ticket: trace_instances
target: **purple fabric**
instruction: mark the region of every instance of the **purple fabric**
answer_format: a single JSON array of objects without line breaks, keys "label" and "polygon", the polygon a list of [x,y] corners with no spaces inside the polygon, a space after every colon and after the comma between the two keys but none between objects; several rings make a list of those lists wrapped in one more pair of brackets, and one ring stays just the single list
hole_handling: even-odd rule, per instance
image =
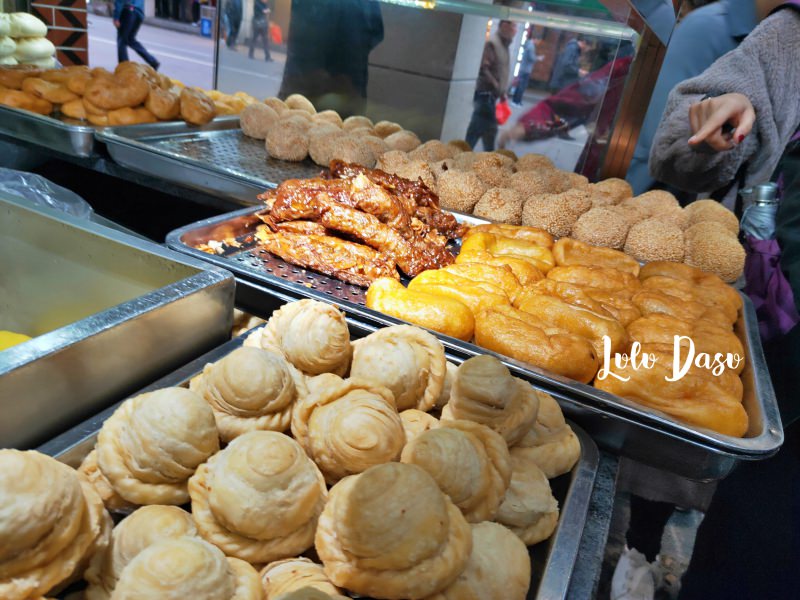
[{"label": "purple fabric", "polygon": [[762,340],[771,340],[786,334],[800,321],[800,315],[797,311],[791,287],[780,267],[780,249],[776,239],[760,240],[748,235],[744,237],[747,253],[744,271],[747,283],[744,290],[753,302],[757,314]]}]

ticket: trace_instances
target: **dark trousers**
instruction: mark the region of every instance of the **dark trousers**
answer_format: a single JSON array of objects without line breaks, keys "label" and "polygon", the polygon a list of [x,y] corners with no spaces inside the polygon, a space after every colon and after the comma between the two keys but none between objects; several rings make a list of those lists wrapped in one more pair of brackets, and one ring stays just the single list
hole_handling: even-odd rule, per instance
[{"label": "dark trousers", "polygon": [[156,0],[155,7],[156,17],[163,18],[169,18],[170,14],[170,4],[169,0]]},{"label": "dark trousers", "polygon": [[483,141],[484,151],[493,151],[495,147],[495,140],[498,129],[498,125],[495,110],[496,98],[493,93],[485,92],[476,92],[474,98],[474,107],[473,111],[466,135],[466,141],[473,149],[479,138]]},{"label": "dark trousers", "polygon": [[249,47],[249,57],[253,58],[257,39],[261,39],[263,43],[263,47],[265,56],[265,60],[270,61],[271,59],[269,44],[269,21],[260,20],[252,22],[252,32]]},{"label": "dark trousers", "polygon": [[234,16],[228,15],[228,29],[226,43],[229,48],[235,48],[238,35],[240,30],[241,24],[241,15],[237,16],[233,15]]},{"label": "dark trousers", "polygon": [[131,7],[125,7],[120,16],[120,25],[117,31],[118,62],[128,61],[129,59],[127,48],[129,47],[135,51],[143,60],[153,68],[157,68],[159,63],[145,48],[135,37],[143,21],[143,15]]},{"label": "dark trousers", "polygon": [[520,73],[518,77],[518,82],[512,99],[514,103],[520,104],[523,98],[524,93],[527,88],[530,78],[530,72],[526,73]]}]

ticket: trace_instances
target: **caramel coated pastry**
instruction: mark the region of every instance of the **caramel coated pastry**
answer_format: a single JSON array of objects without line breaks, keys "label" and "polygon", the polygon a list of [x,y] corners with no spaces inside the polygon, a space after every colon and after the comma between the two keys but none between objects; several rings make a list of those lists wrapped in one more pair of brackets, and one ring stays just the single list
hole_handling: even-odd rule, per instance
[{"label": "caramel coated pastry", "polygon": [[333,483],[348,475],[361,472],[372,466],[397,459],[405,443],[403,424],[397,411],[392,393],[389,389],[368,379],[351,378],[344,380],[330,373],[318,377],[310,384],[308,395],[300,400],[295,407],[292,420],[292,433],[323,473],[328,483]]},{"label": "caramel coated pastry", "polygon": [[108,544],[112,524],[99,496],[83,475],[52,458],[34,451],[3,449],[0,453],[0,504],[2,511],[0,522],[0,597],[6,600],[26,600],[46,594],[55,588],[68,584],[81,576],[90,557]]},{"label": "caramel coated pastry", "polygon": [[553,255],[558,266],[567,266],[578,265],[599,267],[618,270],[622,272],[629,273],[635,277],[639,275],[640,265],[636,260],[617,250],[590,245],[571,238],[562,238],[556,242],[553,248]]},{"label": "caramel coated pastry", "polygon": [[146,100],[151,87],[145,77],[124,76],[124,80],[116,75],[112,77],[102,76],[93,78],[85,84],[84,98],[99,108],[106,110],[113,110],[138,106]]},{"label": "caramel coated pastry", "polygon": [[423,433],[439,426],[439,420],[429,413],[416,409],[408,409],[399,413],[402,423],[405,435],[406,445]]},{"label": "caramel coated pastry", "polygon": [[414,408],[424,411],[431,410],[443,389],[446,372],[446,364],[444,348],[435,336],[419,328],[406,325],[397,325],[380,329],[353,344],[354,348],[350,376],[367,379],[386,387],[392,392],[395,404],[398,411]]},{"label": "caramel coated pastry", "polygon": [[481,355],[469,359],[457,367],[449,400],[442,417],[460,420],[470,420],[487,426],[502,436],[510,447],[516,444],[534,423],[538,409],[538,398],[532,387],[525,382],[512,376],[506,367],[496,358],[486,355]]},{"label": "caramel coated pastry", "polygon": [[25,110],[43,115],[48,115],[52,113],[54,105],[46,100],[37,97],[27,92],[13,89],[6,89],[0,88],[0,105],[4,105],[13,108]]},{"label": "caramel coated pastry", "polygon": [[741,437],[748,431],[749,418],[740,400],[726,391],[705,374],[689,372],[680,379],[672,382],[666,381],[666,377],[672,377],[672,364],[664,361],[657,361],[650,369],[636,369],[630,364],[620,369],[614,369],[614,373],[628,379],[624,381],[612,376],[593,382],[596,388],[628,399],[661,412],[690,425],[706,428],[725,435]]},{"label": "caramel coated pastry", "polygon": [[470,233],[488,233],[518,240],[523,240],[549,249],[553,247],[554,241],[553,237],[545,230],[533,227],[518,226],[496,223],[482,224],[470,227]]},{"label": "caramel coated pastry", "polygon": [[407,289],[399,282],[390,278],[379,278],[372,283],[368,289],[366,297],[366,307],[461,340],[468,341],[473,338],[474,326],[474,316],[468,307],[461,302],[451,298]]},{"label": "caramel coated pastry", "polygon": [[321,473],[296,441],[280,432],[256,431],[239,436],[224,449],[199,467],[189,482],[193,516],[200,535],[228,555],[253,563],[266,563],[300,554],[312,546],[317,520],[326,500],[325,484]]},{"label": "caramel coated pastry", "polygon": [[551,537],[557,525],[559,513],[558,503],[554,497],[546,474],[539,468],[537,462],[527,453],[527,449],[513,449],[511,456],[512,474],[511,483],[496,518],[497,523],[506,526],[528,546],[536,544]]},{"label": "caramel coated pastry", "polygon": [[39,77],[46,70],[30,65],[14,65],[12,66],[4,66],[0,67],[0,89],[5,88],[12,90],[21,90],[22,86],[24,80],[30,77]]},{"label": "caramel coated pastry", "polygon": [[106,600],[111,597],[124,568],[143,550],[163,539],[173,539],[185,536],[196,536],[197,532],[191,514],[175,506],[152,505],[139,508],[119,523],[112,531],[110,543],[104,550],[95,554],[85,575],[85,579],[90,583],[86,593],[86,600]]},{"label": "caramel coated pastry", "polygon": [[599,366],[598,357],[591,342],[585,338],[546,324],[533,315],[511,307],[496,307],[479,314],[476,320],[475,340],[478,345],[493,351],[584,383],[591,381]]},{"label": "caramel coated pastry", "polygon": [[158,120],[172,120],[177,118],[180,114],[181,107],[180,104],[180,96],[171,90],[158,87],[152,87],[145,102],[145,108],[153,114]]},{"label": "caramel coated pastry", "polygon": [[433,478],[423,469],[415,465],[399,463],[386,463],[341,481],[330,490],[329,500],[320,518],[315,539],[315,548],[324,565],[325,572],[334,584],[358,594],[380,599],[421,599],[443,590],[455,581],[466,566],[472,549],[471,528],[459,510],[446,495],[441,492]]},{"label": "caramel coated pastry", "polygon": [[115,491],[100,469],[97,458],[97,453],[94,448],[84,459],[77,470],[84,475],[93,486],[103,502],[107,510],[116,513],[130,513],[136,509],[136,505],[126,501]]},{"label": "caramel coated pastry", "polygon": [[474,523],[494,519],[511,480],[511,465],[508,447],[503,437],[488,427],[472,421],[443,419],[437,428],[424,432],[405,445],[401,457],[401,462],[420,466],[432,476],[439,487],[461,511],[468,522]]},{"label": "caramel coated pastry", "polygon": [[114,600],[232,600],[262,600],[264,596],[257,573],[253,567],[243,561],[226,557],[221,551],[202,539],[190,536],[168,539],[163,539],[142,550],[123,570],[113,595]]},{"label": "caramel coated pastry", "polygon": [[496,257],[502,258],[506,256],[527,261],[543,273],[549,271],[555,264],[553,255],[548,248],[530,242],[526,240],[507,237],[501,235],[478,232],[473,233],[472,229],[462,241],[461,253],[469,255],[475,252],[487,252]]},{"label": "caramel coated pastry", "polygon": [[451,273],[455,275],[474,282],[491,286],[491,290],[496,292],[494,288],[499,288],[511,299],[520,288],[520,283],[509,265],[495,265],[477,262],[462,262],[453,265],[449,265],[437,271],[442,272]]},{"label": "caramel coated pastry", "polygon": [[624,327],[616,320],[606,314],[599,314],[583,306],[572,305],[557,297],[543,294],[531,293],[524,293],[515,303],[515,307],[522,311],[533,315],[538,319],[549,326],[559,328],[584,337],[591,342],[598,356],[603,355],[605,337],[610,341],[611,354],[626,351],[628,344],[628,336]]},{"label": "caramel coated pastry", "polygon": [[640,310],[643,316],[654,314],[666,314],[685,321],[692,321],[700,319],[706,320],[713,324],[726,329],[730,329],[732,324],[725,314],[718,309],[692,300],[684,300],[664,292],[652,289],[642,289],[633,296],[632,300]]},{"label": "caramel coated pastry", "polygon": [[245,345],[279,350],[290,363],[304,374],[313,375],[324,373],[344,374],[349,367],[352,352],[348,327],[343,313],[333,306],[314,300],[306,299],[286,304],[275,311],[265,327],[253,333],[245,340]]},{"label": "caramel coated pastry", "polygon": [[724,282],[717,276],[688,265],[670,262],[661,261],[648,263],[642,267],[638,278],[643,282],[652,277],[660,276],[687,281],[703,289],[702,294],[715,297],[715,302],[735,305],[737,312],[742,308],[742,300],[740,294],[733,288]]},{"label": "caramel coated pastry", "polygon": [[544,274],[534,265],[532,261],[508,255],[496,256],[486,251],[474,249],[467,253],[462,250],[456,258],[456,264],[475,263],[499,267],[509,267],[521,286],[525,286],[537,282],[544,278]]},{"label": "caramel coated pastry", "polygon": [[127,107],[115,110],[110,110],[107,116],[109,126],[117,126],[132,125],[148,123],[154,123],[158,121],[154,114],[144,107],[131,108]]},{"label": "caramel coated pastry", "polygon": [[53,83],[44,79],[31,77],[24,80],[22,84],[22,90],[54,104],[63,104],[78,99],[79,96],[70,91],[62,83]]},{"label": "caramel coated pastry", "polygon": [[216,115],[216,109],[213,102],[203,91],[198,88],[194,88],[184,87],[180,93],[180,116],[188,123],[194,125],[204,125],[212,121]]},{"label": "caramel coated pastry", "polygon": [[125,500],[136,505],[159,504],[182,504],[188,501],[187,481],[198,466],[219,450],[219,440],[212,410],[199,395],[183,388],[165,388],[153,392],[145,393],[125,401],[104,424],[99,434],[96,447],[99,466],[112,487]]},{"label": "caramel coated pastry", "polygon": [[341,590],[332,584],[325,574],[322,565],[315,563],[308,558],[298,557],[273,562],[267,565],[259,572],[265,594],[265,600],[274,600],[286,594],[303,590],[315,590],[325,594],[334,600],[346,600],[345,596],[341,595]]},{"label": "caramel coated pastry", "polygon": [[439,296],[447,297],[460,302],[468,307],[474,316],[482,310],[499,305],[510,305],[510,301],[507,295],[497,288],[498,293],[488,290],[486,284],[475,283],[447,272],[437,270],[424,272],[411,281],[408,286],[408,290]]},{"label": "caramel coated pastry", "polygon": [[642,286],[646,290],[656,290],[685,301],[691,301],[703,304],[722,312],[731,325],[737,321],[741,302],[739,297],[732,298],[721,289],[714,287],[697,285],[689,281],[663,276],[652,276],[644,280]]},{"label": "caramel coated pastry", "polygon": [[641,284],[637,277],[629,273],[612,268],[579,265],[557,266],[546,275],[550,279],[613,292],[618,295],[629,299],[641,289]]},{"label": "caramel coated pastry", "polygon": [[240,347],[217,362],[205,366],[202,375],[192,380],[190,388],[206,400],[212,408],[221,439],[225,442],[250,431],[265,430],[283,432],[290,428],[293,405],[297,392],[291,366],[282,355],[253,347]]},{"label": "caramel coated pastry", "polygon": [[70,118],[81,120],[87,120],[87,114],[82,99],[78,97],[78,99],[63,104],[60,109],[61,113]]}]

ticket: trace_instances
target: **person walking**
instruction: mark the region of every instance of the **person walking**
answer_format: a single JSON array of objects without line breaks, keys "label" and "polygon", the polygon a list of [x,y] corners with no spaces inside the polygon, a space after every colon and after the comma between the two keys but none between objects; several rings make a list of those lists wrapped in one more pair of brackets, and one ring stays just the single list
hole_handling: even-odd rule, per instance
[{"label": "person walking", "polygon": [[151,67],[158,70],[160,62],[146,50],[144,46],[137,40],[136,36],[144,18],[144,0],[115,0],[115,5],[113,19],[114,24],[117,29],[117,40],[118,62],[124,62],[129,60],[128,47],[132,49]]},{"label": "person walking", "polygon": [[485,43],[481,64],[473,100],[473,112],[465,137],[468,144],[473,148],[480,138],[483,142],[484,151],[493,151],[498,128],[495,111],[497,100],[506,98],[509,70],[509,47],[517,31],[516,23],[506,20],[501,20],[497,30]]},{"label": "person walking", "polygon": [[231,49],[235,49],[238,36],[240,30],[243,13],[242,0],[226,0],[225,9],[228,25],[226,40],[227,47]]},{"label": "person walking", "polygon": [[580,78],[584,77],[587,73],[585,70],[580,68],[580,59],[581,55],[588,47],[588,43],[582,38],[579,37],[569,40],[562,51],[557,58],[554,66],[549,84],[550,88],[554,93],[574,83]]},{"label": "person walking", "polygon": [[264,53],[266,62],[272,62],[269,46],[269,17],[271,13],[271,9],[268,0],[254,0],[254,4],[252,20],[252,30],[249,47],[249,58],[253,60],[256,41],[259,37],[263,40]]},{"label": "person walking", "polygon": [[523,53],[518,76],[517,83],[512,99],[512,105],[521,106],[524,93],[528,86],[532,71],[536,63],[542,56],[536,54],[536,47],[540,40],[535,40],[530,36],[526,41],[523,47]]}]

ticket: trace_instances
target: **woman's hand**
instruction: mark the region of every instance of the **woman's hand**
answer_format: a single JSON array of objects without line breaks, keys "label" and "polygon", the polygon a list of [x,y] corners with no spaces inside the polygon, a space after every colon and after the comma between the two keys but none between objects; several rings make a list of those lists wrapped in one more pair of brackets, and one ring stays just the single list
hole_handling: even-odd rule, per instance
[{"label": "woman's hand", "polygon": [[[694,135],[688,139],[689,145],[694,146],[704,143],[719,152],[730,150],[743,141],[745,136],[749,134],[755,121],[755,111],[750,101],[746,96],[736,93],[731,93],[707,99],[691,106],[689,112],[689,118],[692,131]],[[723,131],[723,126],[728,122],[735,128],[732,133]]]}]

